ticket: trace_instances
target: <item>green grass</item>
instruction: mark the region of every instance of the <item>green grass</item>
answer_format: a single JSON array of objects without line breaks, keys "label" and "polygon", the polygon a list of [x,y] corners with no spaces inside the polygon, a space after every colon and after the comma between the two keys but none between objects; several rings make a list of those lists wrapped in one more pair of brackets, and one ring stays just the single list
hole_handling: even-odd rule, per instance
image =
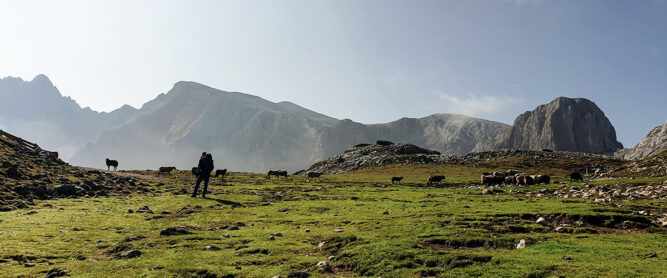
[{"label": "green grass", "polygon": [[[72,277],[128,277],[185,277],[234,275],[238,277],[268,277],[304,271],[314,276],[379,276],[386,277],[431,276],[626,277],[630,276],[659,277],[667,275],[667,229],[656,227],[628,232],[619,226],[622,221],[644,221],[646,217],[630,214],[632,206],[650,209],[656,213],[666,213],[667,207],[664,200],[636,200],[624,202],[622,208],[592,204],[584,200],[528,197],[508,190],[536,191],[544,187],[557,188],[582,184],[556,179],[557,185],[503,188],[499,195],[481,195],[481,188],[471,188],[482,172],[495,169],[440,165],[398,165],[333,176],[323,176],[321,181],[305,182],[302,176],[293,176],[287,181],[265,180],[263,175],[235,173],[227,177],[228,187],[218,180],[211,187],[214,191],[205,199],[172,194],[183,188],[189,189],[194,179],[185,170],[151,181],[165,183],[159,187],[163,193],[139,194],[123,197],[68,199],[37,201],[37,207],[0,213],[0,276],[44,276],[47,271],[55,268],[66,270]],[[537,215],[559,216],[600,222],[600,227],[571,229],[572,233],[556,233],[553,228],[534,224]],[[196,227],[190,235],[160,236],[160,229],[180,225]],[[662,182],[664,178],[624,179],[591,183],[629,185]],[[444,174],[448,177],[443,187],[424,187],[425,175]],[[139,258],[116,259],[111,251],[137,249],[144,253]],[[335,268],[335,274],[316,272],[316,262],[327,260]],[[238,220],[244,224],[239,230],[207,229],[235,224]],[[179,215],[176,211],[188,205],[201,207],[192,213]],[[127,213],[145,205],[149,206],[155,214]],[[402,185],[391,185],[390,176],[405,176]],[[140,240],[122,243],[123,238],[136,235],[147,236]],[[523,238],[528,242],[526,249],[518,250],[513,247]],[[218,251],[202,250],[207,244],[219,247]],[[23,262],[34,262],[36,267],[24,267]],[[270,241],[270,235],[283,234]],[[327,241],[321,249],[317,243]],[[173,213],[161,216],[163,210]],[[654,252],[657,257],[645,258]]]}]

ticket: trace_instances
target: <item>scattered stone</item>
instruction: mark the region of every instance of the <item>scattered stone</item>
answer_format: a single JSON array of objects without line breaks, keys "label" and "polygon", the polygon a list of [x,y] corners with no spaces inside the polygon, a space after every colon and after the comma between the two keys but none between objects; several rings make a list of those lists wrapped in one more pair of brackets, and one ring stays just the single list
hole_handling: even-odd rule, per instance
[{"label": "scattered stone", "polygon": [[383,214],[384,215],[389,215],[389,212],[388,211],[384,211]]},{"label": "scattered stone", "polygon": [[319,272],[324,273],[328,273],[332,272],[332,270],[329,264],[325,261],[321,261],[317,263],[316,266]]},{"label": "scattered stone", "polygon": [[135,212],[131,209],[128,209],[128,213],[133,213]]},{"label": "scattered stone", "polygon": [[483,195],[485,195],[489,194],[489,190],[488,189],[484,189],[482,192]]},{"label": "scattered stone", "polygon": [[88,262],[93,263],[99,262],[99,260],[92,258],[88,260]]},{"label": "scattered stone", "polygon": [[154,213],[151,209],[150,210],[148,206],[143,206],[137,210],[137,213],[148,213],[152,214]]},{"label": "scattered stone", "polygon": [[228,227],[228,230],[239,230],[239,227],[236,225],[232,225]]},{"label": "scattered stone", "polygon": [[307,233],[310,233],[310,229],[305,229],[306,234]]},{"label": "scattered stone", "polygon": [[231,236],[227,233],[226,233],[222,235],[222,237],[227,238],[228,238]]},{"label": "scattered stone", "polygon": [[336,257],[333,255],[332,255],[328,257],[328,260],[332,260]]},{"label": "scattered stone", "polygon": [[34,263],[30,263],[26,262],[25,264],[24,262],[24,267],[33,267],[36,265]]},{"label": "scattered stone", "polygon": [[218,247],[209,245],[205,245],[207,246],[204,246],[203,250],[213,251],[222,250]]},{"label": "scattered stone", "polygon": [[570,257],[568,256],[563,256],[562,259],[565,260],[574,260]]},{"label": "scattered stone", "polygon": [[278,209],[277,212],[286,212],[289,210],[286,208],[280,208],[282,209]]},{"label": "scattered stone", "polygon": [[275,240],[275,236],[274,235],[270,235],[269,238],[269,240]]},{"label": "scattered stone", "polygon": [[526,245],[526,243],[524,239],[521,239],[519,243],[517,244],[516,249],[524,249]]},{"label": "scattered stone", "polygon": [[332,232],[339,233],[343,232],[343,229],[339,228],[337,229],[336,229]]},{"label": "scattered stone", "polygon": [[176,235],[180,235],[191,234],[191,232],[187,230],[187,227],[183,226],[177,226],[175,227],[166,228],[162,230],[161,229],[160,235],[167,236]]},{"label": "scattered stone", "polygon": [[59,268],[55,268],[48,271],[45,277],[48,278],[53,278],[58,277],[67,276],[67,272],[65,270],[57,269]]},{"label": "scattered stone", "polygon": [[645,258],[653,258],[657,257],[657,254],[656,253],[652,253],[647,255],[646,254]]},{"label": "scattered stone", "polygon": [[326,243],[326,241],[323,241],[318,244],[318,248],[323,248]]},{"label": "scattered stone", "polygon": [[138,250],[129,250],[131,251],[124,252],[116,256],[116,258],[122,259],[125,258],[133,258],[138,257],[142,255],[142,252]]},{"label": "scattered stone", "polygon": [[543,217],[539,217],[536,222],[538,224],[546,226],[547,224],[546,219]]},{"label": "scattered stone", "polygon": [[161,213],[161,214],[166,215],[167,214],[171,214],[171,212],[167,210],[163,210]]},{"label": "scattered stone", "polygon": [[556,228],[555,231],[559,233],[562,232],[563,232],[566,230],[562,227],[560,226]]},{"label": "scattered stone", "polygon": [[126,237],[126,238],[121,241],[123,242],[128,242],[140,240],[146,238],[146,236],[140,235],[136,236],[132,236]]}]

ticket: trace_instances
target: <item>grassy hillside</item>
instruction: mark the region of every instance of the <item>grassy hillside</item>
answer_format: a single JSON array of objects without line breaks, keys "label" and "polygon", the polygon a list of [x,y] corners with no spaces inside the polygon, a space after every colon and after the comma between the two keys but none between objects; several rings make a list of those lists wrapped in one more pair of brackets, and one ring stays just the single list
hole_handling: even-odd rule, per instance
[{"label": "grassy hillside", "polygon": [[[36,205],[29,208],[0,213],[0,276],[45,276],[48,272],[76,277],[125,277],[129,274],[140,277],[285,277],[375,276],[390,277],[423,276],[511,276],[550,277],[563,276],[598,277],[635,276],[658,277],[667,275],[667,229],[657,222],[667,211],[667,196],[630,198],[616,197],[607,202],[595,203],[593,198],[559,197],[548,192],[576,187],[589,188],[606,186],[620,189],[654,184],[657,189],[667,177],[630,178],[572,183],[562,178],[568,171],[543,165],[525,170],[530,173],[547,173],[556,177],[556,184],[538,186],[485,188],[477,185],[481,172],[498,169],[506,170],[508,165],[503,164],[497,167],[478,165],[393,165],[338,175],[323,176],[319,181],[306,182],[302,176],[290,176],[290,180],[267,180],[260,174],[237,173],[215,181],[207,199],[188,197],[194,180],[188,171],[177,171],[168,176],[155,177],[155,172],[140,171],[123,173],[153,184],[156,190],[125,196],[103,196],[77,199],[35,200]],[[424,186],[426,176],[438,173],[448,177],[442,187]],[[132,258],[117,257],[131,250],[139,250],[142,255]],[[162,230],[170,227],[187,234],[161,235]],[[405,176],[402,184],[391,185],[390,176]],[[141,206],[148,206],[154,213],[136,213]],[[522,238],[526,243],[525,249],[515,249]],[[331,269],[316,266],[321,261],[326,261]],[[535,223],[540,216],[545,218],[545,224]]]}]

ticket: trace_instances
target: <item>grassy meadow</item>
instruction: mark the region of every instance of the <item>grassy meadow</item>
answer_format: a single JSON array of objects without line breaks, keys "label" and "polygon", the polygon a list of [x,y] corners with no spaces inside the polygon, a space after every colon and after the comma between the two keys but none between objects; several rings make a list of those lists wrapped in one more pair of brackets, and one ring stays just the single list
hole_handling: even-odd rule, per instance
[{"label": "grassy meadow", "polygon": [[[303,176],[290,176],[289,180],[267,180],[262,174],[232,173],[224,178],[214,179],[206,199],[189,197],[194,179],[188,171],[178,171],[168,175],[156,177],[154,172],[139,171],[122,173],[145,180],[159,190],[123,196],[35,201],[37,205],[29,208],[0,213],[0,277],[45,277],[49,272],[76,277],[274,277],[354,277],[361,276],[402,277],[425,276],[452,277],[471,276],[496,277],[667,277],[667,229],[648,224],[648,217],[634,213],[637,209],[659,214],[667,213],[667,200],[616,200],[610,204],[596,204],[587,199],[542,197],[537,195],[538,190],[586,185],[565,180],[565,172],[554,169],[540,169],[556,177],[551,185],[496,188],[495,194],[482,194],[483,187],[477,185],[480,173],[494,169],[447,165],[395,165],[337,175],[325,175],[320,180],[306,181]],[[637,184],[662,183],[665,177],[590,182],[594,184],[618,183],[622,186]],[[441,186],[425,186],[426,175],[442,173],[448,177]],[[560,225],[583,220],[591,225],[575,225],[560,232],[555,232],[556,222]],[[178,227],[188,234],[160,235],[163,228]],[[121,259],[118,255],[131,250],[140,250],[141,256]],[[405,176],[401,184],[390,184],[391,176]],[[540,215],[551,221],[550,225],[535,224]],[[136,213],[141,206],[148,206],[154,213]],[[527,246],[522,249],[515,248],[522,238]],[[330,267],[316,266],[319,261],[326,261]]]}]

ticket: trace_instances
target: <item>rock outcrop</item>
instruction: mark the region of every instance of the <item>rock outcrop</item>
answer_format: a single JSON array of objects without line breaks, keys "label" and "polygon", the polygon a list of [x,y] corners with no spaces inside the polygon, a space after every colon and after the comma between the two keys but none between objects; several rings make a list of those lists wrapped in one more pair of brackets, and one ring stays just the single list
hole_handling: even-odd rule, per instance
[{"label": "rock outcrop", "polygon": [[592,101],[582,98],[572,98],[560,97],[547,104],[538,106],[535,110],[526,112],[517,117],[510,131],[504,135],[499,144],[499,148],[536,150],[545,149],[602,154],[610,154],[622,148],[622,144],[617,141],[615,129],[602,111]]},{"label": "rock outcrop", "polygon": [[650,131],[642,141],[633,148],[621,150],[616,153],[616,156],[622,159],[630,160],[634,160],[643,159],[660,153],[667,150],[667,122],[661,126],[655,127]]}]

